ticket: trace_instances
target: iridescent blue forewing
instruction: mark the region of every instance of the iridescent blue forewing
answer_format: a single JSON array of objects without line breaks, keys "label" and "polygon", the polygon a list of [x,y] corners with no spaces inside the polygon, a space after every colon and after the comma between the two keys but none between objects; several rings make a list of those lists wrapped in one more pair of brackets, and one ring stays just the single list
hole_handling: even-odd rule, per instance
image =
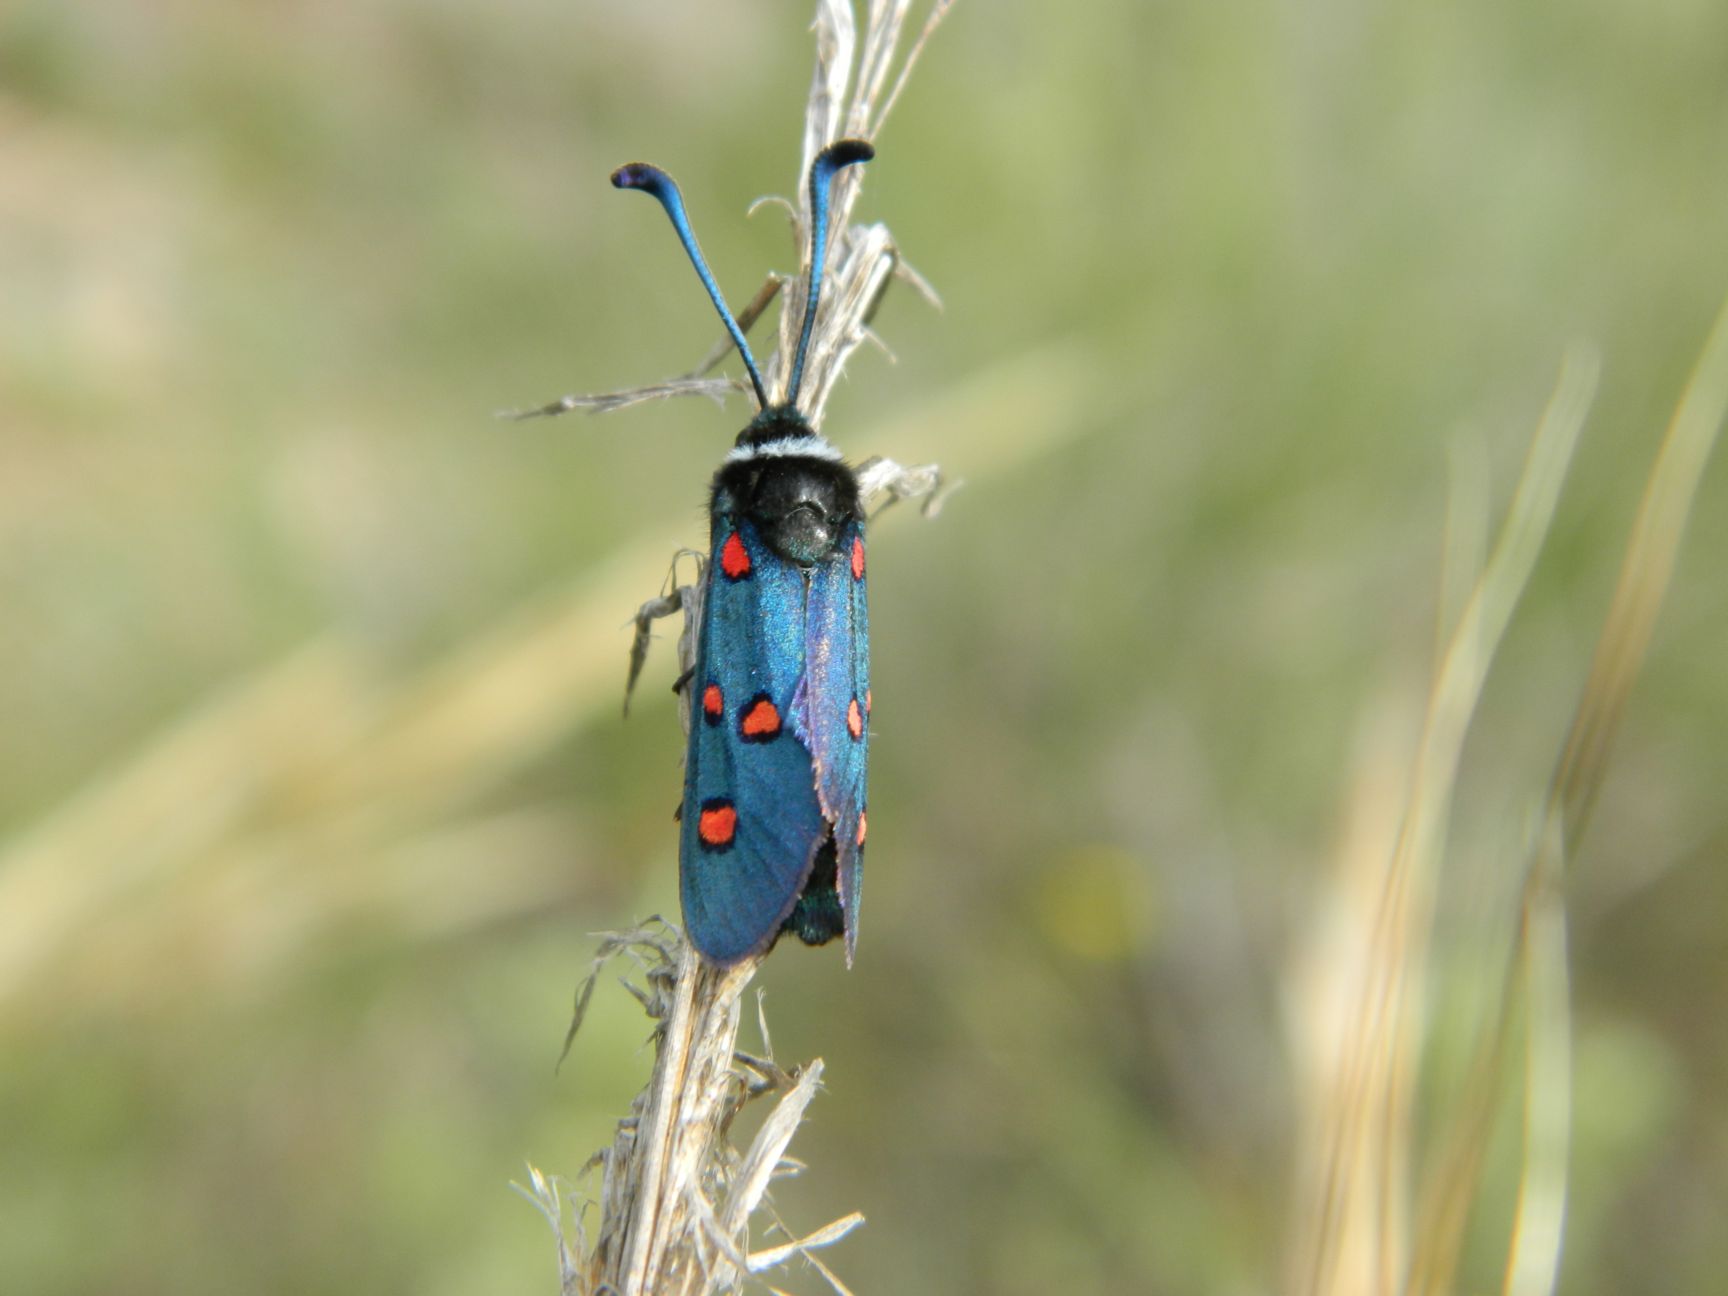
[{"label": "iridescent blue forewing", "polygon": [[795,730],[796,701],[805,673],[806,587],[804,573],[768,550],[751,522],[718,511],[713,518],[712,545],[694,675],[690,683],[694,701],[686,764],[680,859],[682,905],[690,941],[709,959],[726,964],[768,947],[797,902],[828,830],[818,798],[810,751]]},{"label": "iridescent blue forewing", "polygon": [[821,813],[832,827],[837,857],[837,881],[849,963],[855,950],[866,827],[866,773],[870,700],[867,609],[863,523],[854,520],[844,528],[834,554],[811,571],[805,621],[807,676],[802,723],[811,743]]}]

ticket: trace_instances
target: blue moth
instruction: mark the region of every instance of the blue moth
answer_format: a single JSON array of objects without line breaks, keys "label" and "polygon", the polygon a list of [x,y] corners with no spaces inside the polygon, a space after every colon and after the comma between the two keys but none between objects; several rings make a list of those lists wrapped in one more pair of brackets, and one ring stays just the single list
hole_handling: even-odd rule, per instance
[{"label": "blue moth", "polygon": [[686,682],[692,703],[680,821],[680,894],[687,936],[708,961],[726,966],[767,950],[785,931],[814,946],[844,935],[848,965],[855,950],[867,818],[866,773],[870,700],[864,494],[858,474],[799,410],[799,394],[822,284],[832,182],[838,170],[873,158],[871,144],[841,139],[816,155],[808,177],[811,220],[810,271],[802,326],[783,399],[771,400],[738,320],[728,307],[700,251],[675,182],[660,168],[634,162],[613,173],[614,186],[645,191],[662,205],[748,371],[759,409],[715,474],[709,493],[710,545],[704,571],[693,669]]}]

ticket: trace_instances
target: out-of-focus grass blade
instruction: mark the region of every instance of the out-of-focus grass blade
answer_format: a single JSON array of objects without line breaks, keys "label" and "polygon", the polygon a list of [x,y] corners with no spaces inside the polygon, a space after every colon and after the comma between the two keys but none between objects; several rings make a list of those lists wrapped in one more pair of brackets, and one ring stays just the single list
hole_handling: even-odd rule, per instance
[{"label": "out-of-focus grass blade", "polygon": [[1477,1188],[1521,1002],[1525,1024],[1524,1171],[1504,1281],[1507,1292],[1522,1296],[1553,1290],[1562,1241],[1571,1116],[1571,1039],[1566,915],[1562,882],[1605,774],[1612,737],[1649,643],[1657,611],[1667,589],[1693,497],[1728,407],[1728,309],[1724,305],[1653,466],[1592,667],[1540,815],[1528,858],[1517,938],[1494,1023],[1485,1033],[1428,1185],[1408,1286],[1409,1296],[1434,1296],[1451,1290],[1467,1216]]},{"label": "out-of-focus grass blade", "polygon": [[1665,598],[1698,485],[1728,411],[1728,306],[1718,316],[1669,427],[1648,480],[1592,666],[1550,795],[1551,808],[1562,813],[1565,851],[1572,851],[1605,776],[1607,757],[1627,699],[1647,651],[1660,605]]},{"label": "out-of-focus grass blade", "polygon": [[[1558,815],[1545,822],[1523,908],[1519,968],[1524,987],[1526,1035],[1523,1119],[1523,1169],[1505,1279],[1507,1296],[1531,1296],[1552,1291],[1559,1267],[1566,1201],[1572,1107],[1571,1036],[1567,924],[1559,865],[1565,853]],[[1506,1012],[1515,997],[1508,994]]]},{"label": "out-of-focus grass blade", "polygon": [[1382,871],[1353,870],[1354,885],[1376,889],[1339,902],[1363,916],[1368,934],[1364,943],[1335,947],[1332,967],[1325,952],[1311,956],[1340,1011],[1322,1014],[1336,1025],[1308,1042],[1319,1078],[1310,1107],[1310,1143],[1319,1162],[1308,1171],[1306,1218],[1299,1227],[1294,1289],[1311,1293],[1396,1290],[1407,1265],[1404,1171],[1410,1161],[1411,1095],[1419,1037],[1420,990],[1427,959],[1434,893],[1462,746],[1491,663],[1546,535],[1595,386],[1597,364],[1593,354],[1576,348],[1568,356],[1532,443],[1502,531],[1438,664],[1417,748],[1405,813],[1390,860]]},{"label": "out-of-focus grass blade", "polygon": [[1605,777],[1612,743],[1652,637],[1655,621],[1667,592],[1699,482],[1728,410],[1728,305],[1723,305],[1665,436],[1647,484],[1589,674],[1547,798],[1525,888],[1522,969],[1527,998],[1524,1172],[1505,1281],[1507,1296],[1540,1296],[1553,1290],[1557,1278],[1563,1229],[1570,1128],[1570,1027],[1563,881]]}]

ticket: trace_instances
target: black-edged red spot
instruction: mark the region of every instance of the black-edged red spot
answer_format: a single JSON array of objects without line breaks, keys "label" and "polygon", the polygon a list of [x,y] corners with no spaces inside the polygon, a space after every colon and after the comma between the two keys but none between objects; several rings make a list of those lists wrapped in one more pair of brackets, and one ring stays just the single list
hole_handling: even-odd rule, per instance
[{"label": "black-edged red spot", "polygon": [[708,851],[726,851],[735,843],[737,824],[737,813],[733,802],[726,798],[712,798],[702,802],[699,813],[697,831],[701,846]]},{"label": "black-edged red spot", "polygon": [[846,718],[847,730],[852,739],[856,741],[862,739],[864,735],[864,725],[863,714],[858,699],[854,696],[849,703]]},{"label": "black-edged red spot", "polygon": [[865,812],[860,810],[856,841],[857,846],[861,848],[865,845],[867,834],[867,816]]},{"label": "black-edged red spot", "polygon": [[771,741],[779,736],[782,730],[782,714],[767,693],[758,693],[739,712],[739,732],[742,739],[747,742],[763,743]]},{"label": "black-edged red spot", "polygon": [[863,541],[861,536],[855,536],[853,541],[850,558],[851,573],[855,580],[862,580],[865,574],[865,550]]},{"label": "black-edged red spot", "polygon": [[870,715],[872,709],[871,692],[868,688],[865,697],[864,708],[866,716]]},{"label": "black-edged red spot", "polygon": [[724,698],[720,685],[710,682],[704,689],[702,697],[702,708],[705,722],[710,725],[717,725],[724,716]]},{"label": "black-edged red spot", "polygon": [[721,568],[725,576],[732,581],[738,581],[744,579],[750,575],[752,565],[749,553],[737,531],[732,531],[722,545],[720,559]]}]

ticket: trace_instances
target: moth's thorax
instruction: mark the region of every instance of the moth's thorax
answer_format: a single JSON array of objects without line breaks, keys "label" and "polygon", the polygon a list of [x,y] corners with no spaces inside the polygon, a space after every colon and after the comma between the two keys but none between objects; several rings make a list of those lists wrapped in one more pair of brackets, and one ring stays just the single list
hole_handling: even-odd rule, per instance
[{"label": "moth's thorax", "polygon": [[713,512],[749,517],[769,547],[788,561],[807,569],[834,554],[847,521],[863,519],[857,479],[836,449],[819,437],[797,411],[770,407],[746,428],[714,479],[712,501]]}]

